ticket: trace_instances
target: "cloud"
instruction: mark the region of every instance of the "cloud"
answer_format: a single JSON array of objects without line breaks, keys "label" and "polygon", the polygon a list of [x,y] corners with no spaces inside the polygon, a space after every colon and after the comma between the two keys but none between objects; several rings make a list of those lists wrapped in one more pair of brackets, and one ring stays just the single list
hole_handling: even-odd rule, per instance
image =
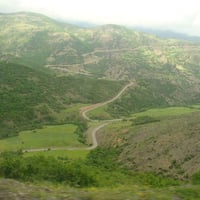
[{"label": "cloud", "polygon": [[51,17],[64,19],[68,20],[87,21],[94,23],[104,24],[108,23],[112,23],[128,25],[147,26],[159,27],[163,28],[184,30],[184,31],[192,34],[197,32],[200,24],[200,19],[199,15],[200,11],[200,0],[170,0],[166,1],[158,0],[99,0],[5,0],[0,0],[0,12],[7,12],[26,11],[39,12],[47,15]]}]

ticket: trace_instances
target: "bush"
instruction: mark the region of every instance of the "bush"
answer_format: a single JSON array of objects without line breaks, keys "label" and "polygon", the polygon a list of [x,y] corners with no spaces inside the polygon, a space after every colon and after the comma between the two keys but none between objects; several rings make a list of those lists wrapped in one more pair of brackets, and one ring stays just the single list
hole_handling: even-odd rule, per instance
[{"label": "bush", "polygon": [[96,185],[96,181],[92,173],[88,167],[84,163],[80,161],[73,161],[67,158],[60,160],[53,157],[37,156],[28,157],[24,157],[20,154],[12,153],[5,153],[1,156],[0,165],[0,175],[6,178],[10,178],[28,181],[35,181],[33,180],[41,181],[45,180],[53,182],[65,183],[77,187],[84,187],[94,185]]},{"label": "bush", "polygon": [[140,125],[149,123],[158,122],[161,120],[148,116],[142,116],[140,117],[136,117],[138,118],[134,119],[132,125]]},{"label": "bush", "polygon": [[200,184],[200,171],[198,172],[194,174],[193,173],[192,180],[193,184]]},{"label": "bush", "polygon": [[118,149],[114,148],[97,147],[97,148],[89,153],[87,157],[87,161],[86,162],[90,165],[91,165],[108,170],[112,171],[113,170],[118,168],[119,164],[117,161],[120,151]]}]

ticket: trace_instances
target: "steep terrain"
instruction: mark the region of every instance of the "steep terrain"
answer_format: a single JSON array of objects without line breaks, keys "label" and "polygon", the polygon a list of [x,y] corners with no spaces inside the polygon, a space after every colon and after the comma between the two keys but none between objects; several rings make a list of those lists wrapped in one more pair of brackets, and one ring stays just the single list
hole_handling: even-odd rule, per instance
[{"label": "steep terrain", "polygon": [[199,152],[200,145],[199,141],[200,121],[200,113],[198,109],[190,111],[194,113],[186,114],[177,113],[174,117],[169,115],[173,112],[173,107],[171,110],[167,111],[169,116],[161,117],[162,111],[157,110],[157,117],[152,117],[153,113],[149,112],[149,115],[142,115],[130,120],[126,120],[115,125],[108,126],[98,134],[98,138],[100,145],[110,147],[115,147],[119,148],[121,152],[118,159],[121,164],[132,170],[153,172],[184,179],[190,178],[194,173],[198,172],[200,163]]},{"label": "steep terrain", "polygon": [[[8,15],[0,15],[0,24],[2,28],[0,32],[0,60],[24,64],[38,69],[43,66],[54,70],[58,75],[71,74],[81,74],[98,78],[121,80],[134,80],[138,83],[137,87],[128,94],[121,100],[115,103],[108,108],[108,112],[117,115],[123,114],[128,115],[127,110],[134,112],[152,107],[159,106],[184,105],[194,103],[199,103],[200,83],[200,57],[199,55],[200,47],[199,43],[195,43],[172,39],[161,39],[149,34],[139,32],[123,27],[115,25],[106,25],[89,29],[82,29],[78,27],[66,24],[60,23],[41,15],[29,13],[17,13]],[[132,99],[135,99],[134,104]]]}]

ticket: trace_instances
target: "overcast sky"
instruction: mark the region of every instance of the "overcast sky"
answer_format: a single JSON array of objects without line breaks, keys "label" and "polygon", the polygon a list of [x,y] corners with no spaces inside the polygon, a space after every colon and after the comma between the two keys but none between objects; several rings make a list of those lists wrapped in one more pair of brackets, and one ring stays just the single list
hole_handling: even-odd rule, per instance
[{"label": "overcast sky", "polygon": [[175,30],[175,31],[188,33],[194,35],[200,35],[200,0],[0,0],[0,12],[8,12],[27,11],[38,12],[49,16],[55,18],[64,19],[67,21],[84,21],[93,23],[98,24],[106,24],[111,23],[125,25],[149,27],[167,29]]}]

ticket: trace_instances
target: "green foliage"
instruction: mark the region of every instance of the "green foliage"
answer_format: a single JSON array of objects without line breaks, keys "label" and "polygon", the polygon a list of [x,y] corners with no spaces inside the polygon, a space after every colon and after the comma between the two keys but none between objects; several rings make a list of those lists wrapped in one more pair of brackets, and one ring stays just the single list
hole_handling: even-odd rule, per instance
[{"label": "green foliage", "polygon": [[90,151],[90,150],[81,149],[79,150],[73,150],[75,151],[69,150],[57,150],[55,151],[51,150],[39,152],[26,152],[25,151],[24,156],[28,157],[35,156],[43,155],[41,156],[52,156],[58,158],[64,157],[68,157],[70,159],[86,159],[87,156]]},{"label": "green foliage", "polygon": [[121,98],[112,103],[108,105],[107,110],[108,113],[115,117],[124,116],[122,115],[126,116],[132,113],[141,112],[148,109],[155,108],[160,108],[179,105],[180,106],[190,105],[191,104],[196,101],[196,104],[199,100],[196,97],[192,99],[191,100],[188,96],[186,91],[182,92],[181,93],[180,87],[182,86],[176,86],[178,85],[172,83],[168,80],[150,79],[149,78],[145,80],[140,80],[138,81],[138,85],[134,88],[129,90],[129,92],[125,93]]},{"label": "green foliage", "polygon": [[158,175],[154,173],[133,173],[132,176],[134,180],[135,178],[135,181],[143,185],[146,185],[154,187],[159,187],[174,186],[182,184],[180,180],[176,180],[172,178],[166,177],[159,175]]},{"label": "green foliage", "polygon": [[198,105],[192,105],[194,106],[180,107],[174,107],[158,108],[150,109],[143,112],[136,113],[131,116],[136,117],[150,116],[157,119],[166,117],[175,116],[179,116],[190,113],[195,112],[197,112],[199,109]]},{"label": "green foliage", "polygon": [[198,172],[194,174],[193,174],[192,178],[192,182],[195,184],[200,184],[200,171]]},{"label": "green foliage", "polygon": [[119,163],[118,165],[117,160],[120,152],[119,150],[115,148],[111,148],[97,147],[97,148],[89,153],[87,157],[86,162],[91,165],[102,168],[108,170],[112,171],[118,168],[119,167]]},{"label": "green foliage", "polygon": [[161,121],[160,120],[149,116],[143,116],[139,117],[135,118],[137,119],[133,119],[133,121],[132,125],[138,125],[150,123],[157,122]]},{"label": "green foliage", "polygon": [[187,187],[189,186],[182,187],[184,188],[179,188],[175,189],[175,193],[181,198],[187,200],[199,200],[200,198],[200,192],[199,188],[196,188],[196,187],[192,185],[193,186]]},{"label": "green foliage", "polygon": [[0,142],[0,151],[12,150],[25,149],[46,148],[57,147],[83,147],[85,146],[81,143],[80,143],[78,135],[76,133],[77,126],[73,124],[66,124],[62,125],[56,125],[46,126],[40,129],[37,129],[29,131],[24,131],[20,132],[18,136],[7,138],[1,139]]},{"label": "green foliage", "polygon": [[76,125],[78,126],[75,132],[78,136],[78,138],[79,142],[84,143],[86,143],[86,135],[84,133],[88,128],[88,126],[86,121],[82,121],[81,123],[81,121]]},{"label": "green foliage", "polygon": [[[96,80],[91,78],[87,78],[83,76],[55,77],[51,75],[43,73],[21,65],[5,63],[0,63],[0,94],[1,98],[0,117],[0,138],[15,135],[20,131],[26,129],[32,129],[39,128],[44,124],[53,124],[60,123],[56,118],[55,113],[60,111],[72,103],[94,103],[108,99],[114,95],[121,87],[123,83],[103,80]],[[68,118],[66,118],[62,123],[68,123]],[[78,122],[81,119],[77,119]]]},{"label": "green foliage", "polygon": [[97,184],[92,174],[87,167],[80,162],[69,160],[68,158],[62,159],[57,159],[53,157],[37,156],[27,157],[23,157],[20,155],[14,155],[10,153],[5,153],[1,156],[0,165],[0,172],[2,177],[17,179],[27,181],[33,181],[35,180],[40,181],[44,180],[61,183],[62,182],[68,184],[72,186],[80,187],[84,187]]},{"label": "green foliage", "polygon": [[153,187],[160,187],[176,185],[180,184],[180,182],[172,179],[159,176],[149,173],[143,173],[133,172],[126,169],[120,167],[119,162],[117,161],[119,154],[119,150],[112,148],[97,148],[89,153],[85,161],[79,160],[70,159],[66,157],[56,157],[40,155],[24,156],[19,152],[6,152],[1,154],[0,161],[0,176],[7,178],[11,178],[20,180],[25,181],[49,181],[55,183],[64,183],[72,186],[79,187],[97,186],[100,187],[112,187],[121,185],[128,186],[137,184],[140,185],[145,185]]}]

